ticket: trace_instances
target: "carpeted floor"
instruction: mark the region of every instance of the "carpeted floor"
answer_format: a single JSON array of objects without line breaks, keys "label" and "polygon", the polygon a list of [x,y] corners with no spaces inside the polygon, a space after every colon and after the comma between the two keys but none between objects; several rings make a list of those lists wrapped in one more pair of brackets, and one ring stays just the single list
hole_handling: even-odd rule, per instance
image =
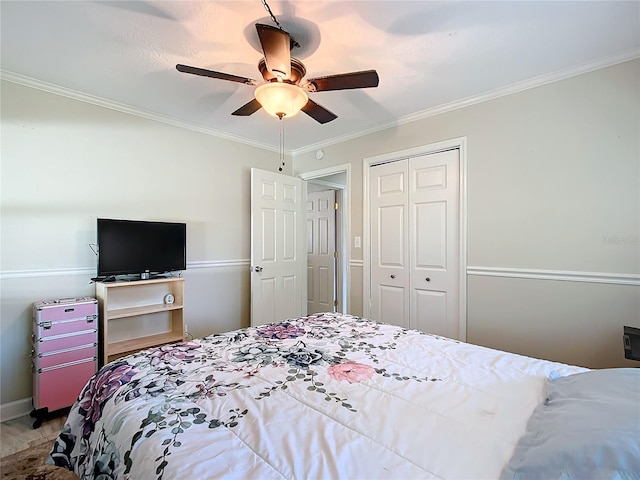
[{"label": "carpeted floor", "polygon": [[0,464],[0,471],[2,480],[74,480],[79,478],[74,473],[65,469],[45,464],[46,459],[50,451],[54,441],[50,439],[45,439],[33,443],[26,449],[3,458]]}]

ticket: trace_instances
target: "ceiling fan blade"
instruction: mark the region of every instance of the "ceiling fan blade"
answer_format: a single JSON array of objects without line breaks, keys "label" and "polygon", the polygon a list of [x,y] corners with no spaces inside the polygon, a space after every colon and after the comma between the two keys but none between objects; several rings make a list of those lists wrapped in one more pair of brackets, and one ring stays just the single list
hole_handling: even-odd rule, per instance
[{"label": "ceiling fan blade", "polygon": [[241,116],[247,116],[251,115],[257,111],[262,108],[260,104],[255,98],[232,113],[232,115]]},{"label": "ceiling fan blade", "polygon": [[230,81],[247,84],[248,85],[258,85],[258,82],[252,79],[210,70],[180,64],[176,64],[176,69],[181,72],[213,78]]},{"label": "ceiling fan blade", "polygon": [[283,79],[289,79],[291,75],[291,57],[290,50],[291,46],[289,34],[285,31],[278,28],[262,24],[255,24],[263,51],[267,68],[272,74]]},{"label": "ceiling fan blade", "polygon": [[318,122],[324,124],[329,122],[337,118],[335,114],[311,100],[310,98],[307,103],[303,106],[301,110],[308,115]]},{"label": "ceiling fan blade", "polygon": [[354,89],[362,88],[377,87],[379,83],[379,77],[375,70],[364,71],[333,75],[308,79],[305,85],[306,89],[313,92],[337,90]]}]

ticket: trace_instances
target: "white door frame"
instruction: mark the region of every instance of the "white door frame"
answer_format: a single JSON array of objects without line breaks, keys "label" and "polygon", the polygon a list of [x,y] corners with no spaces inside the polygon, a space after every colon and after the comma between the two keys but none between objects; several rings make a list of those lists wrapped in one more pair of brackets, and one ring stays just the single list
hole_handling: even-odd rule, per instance
[{"label": "white door frame", "polygon": [[336,246],[338,253],[338,261],[337,270],[344,281],[340,284],[342,301],[337,310],[343,313],[348,313],[349,294],[348,295],[351,278],[349,251],[350,227],[350,216],[351,164],[343,164],[309,172],[299,173],[298,176],[304,181],[319,179],[331,175],[345,173],[346,177],[345,185],[342,189],[343,199],[343,205],[341,205],[341,220],[342,238],[338,239]]},{"label": "white door frame", "polygon": [[435,153],[446,150],[459,148],[460,174],[459,183],[460,189],[459,242],[459,302],[458,307],[459,329],[459,340],[466,341],[467,335],[467,281],[466,277],[467,257],[467,158],[466,136],[371,157],[367,157],[363,159],[363,295],[363,313],[366,318],[370,317],[371,305],[371,284],[370,217],[369,186],[370,168],[376,165],[402,160],[412,157]]}]

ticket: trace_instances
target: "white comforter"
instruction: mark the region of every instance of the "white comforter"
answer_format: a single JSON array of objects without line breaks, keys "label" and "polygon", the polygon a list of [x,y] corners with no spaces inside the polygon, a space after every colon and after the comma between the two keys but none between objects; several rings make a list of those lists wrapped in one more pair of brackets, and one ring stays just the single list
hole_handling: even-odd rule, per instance
[{"label": "white comforter", "polygon": [[585,369],[519,356],[346,315],[322,314],[241,330],[138,353],[107,365],[91,380],[72,409],[67,422],[56,443],[49,461],[72,469],[83,478],[176,479],[237,478],[250,479],[407,479],[411,478],[496,479],[511,455],[534,409],[544,396],[548,376],[573,374]]}]

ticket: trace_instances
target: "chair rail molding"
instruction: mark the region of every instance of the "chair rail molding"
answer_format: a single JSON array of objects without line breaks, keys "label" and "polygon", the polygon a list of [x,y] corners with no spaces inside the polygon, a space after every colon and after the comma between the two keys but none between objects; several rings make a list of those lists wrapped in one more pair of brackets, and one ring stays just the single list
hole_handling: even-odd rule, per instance
[{"label": "chair rail molding", "polygon": [[[28,278],[37,277],[50,277],[76,275],[96,275],[96,267],[83,267],[73,268],[69,268],[45,269],[34,269],[16,270],[0,271],[0,279]],[[250,259],[236,259],[234,260],[206,261],[195,261],[187,262],[187,270],[209,268],[232,267],[250,267]]]},{"label": "chair rail molding", "polygon": [[556,270],[497,267],[478,266],[467,266],[467,275],[529,279],[563,281],[608,284],[640,286],[640,274],[611,273]]}]

